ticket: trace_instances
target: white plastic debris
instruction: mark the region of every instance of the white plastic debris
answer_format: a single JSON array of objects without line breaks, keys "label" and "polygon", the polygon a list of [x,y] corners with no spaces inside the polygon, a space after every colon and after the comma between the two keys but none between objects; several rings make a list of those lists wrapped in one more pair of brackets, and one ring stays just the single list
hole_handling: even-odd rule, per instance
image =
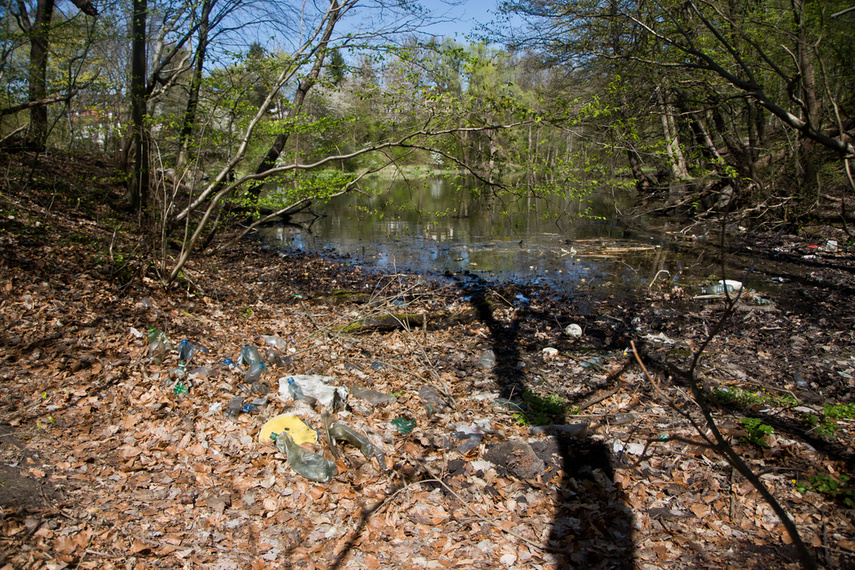
[{"label": "white plastic debris", "polygon": [[286,396],[289,400],[291,397],[288,388],[288,378],[293,378],[296,383],[300,386],[304,394],[312,397],[318,400],[318,402],[328,409],[332,409],[336,393],[338,393],[338,401],[342,403],[346,402],[348,397],[348,388],[341,386],[332,386],[336,379],[332,377],[317,375],[293,375],[279,378],[279,395]]},{"label": "white plastic debris", "polygon": [[640,456],[644,451],[645,445],[638,443],[625,443],[619,440],[613,442],[613,449],[615,454],[622,452],[634,455]]},{"label": "white plastic debris", "polygon": [[572,339],[578,339],[582,337],[583,333],[582,328],[577,324],[569,324],[565,329],[566,334]]},{"label": "white plastic debris", "polygon": [[743,288],[743,284],[741,282],[733,280],[722,280],[712,285],[704,288],[703,287],[702,292],[703,295],[720,295],[725,293],[725,287],[730,295],[738,292]]},{"label": "white plastic debris", "polygon": [[660,333],[657,335],[647,334],[644,339],[655,342],[660,342],[666,344],[673,344],[674,342],[673,340],[668,338],[664,333]]}]

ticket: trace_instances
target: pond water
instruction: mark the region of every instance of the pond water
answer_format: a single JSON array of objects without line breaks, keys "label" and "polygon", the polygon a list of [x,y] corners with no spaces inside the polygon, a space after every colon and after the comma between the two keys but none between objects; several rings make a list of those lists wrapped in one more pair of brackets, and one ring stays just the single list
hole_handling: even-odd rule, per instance
[{"label": "pond water", "polygon": [[568,289],[607,287],[615,289],[635,288],[655,279],[682,280],[690,266],[701,280],[714,262],[698,264],[698,255],[679,251],[672,246],[674,240],[659,231],[630,232],[618,222],[617,211],[627,209],[634,199],[633,191],[605,188],[583,200],[565,197],[497,196],[484,193],[470,178],[437,176],[419,180],[395,181],[379,179],[371,181],[366,194],[351,193],[313,206],[311,212],[298,213],[291,224],[268,226],[261,230],[262,239],[271,245],[314,252],[345,254],[370,267],[422,273],[453,271],[467,271],[500,281],[518,281]]}]

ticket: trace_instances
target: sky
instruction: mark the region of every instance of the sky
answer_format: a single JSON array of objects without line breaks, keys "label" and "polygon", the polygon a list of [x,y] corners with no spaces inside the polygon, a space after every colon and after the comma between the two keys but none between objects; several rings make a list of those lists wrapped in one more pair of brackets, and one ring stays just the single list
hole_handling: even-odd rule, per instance
[{"label": "sky", "polygon": [[488,23],[496,17],[496,10],[497,0],[459,0],[450,5],[439,0],[422,0],[421,4],[432,11],[433,15],[447,21],[427,27],[426,32],[453,38],[464,41],[466,35],[475,32],[479,23]]}]

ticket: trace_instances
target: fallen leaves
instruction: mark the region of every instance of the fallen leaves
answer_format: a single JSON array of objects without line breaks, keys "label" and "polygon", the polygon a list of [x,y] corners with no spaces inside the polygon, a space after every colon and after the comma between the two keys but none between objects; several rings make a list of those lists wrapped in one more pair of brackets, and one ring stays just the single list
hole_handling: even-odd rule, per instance
[{"label": "fallen leaves", "polygon": [[[689,425],[650,390],[646,380],[624,362],[619,323],[629,314],[616,300],[591,301],[591,311],[611,317],[600,324],[592,314],[584,338],[567,341],[562,335],[565,322],[586,320],[573,309],[574,300],[530,294],[530,313],[520,313],[496,297],[492,323],[474,322],[444,330],[376,332],[354,338],[333,333],[357,311],[388,311],[398,299],[422,313],[470,308],[465,293],[470,284],[419,284],[405,276],[366,275],[358,268],[296,253],[283,259],[242,245],[235,251],[197,260],[192,277],[208,295],[180,289],[165,291],[148,278],[119,294],[92,265],[87,251],[58,241],[48,256],[39,249],[3,251],[0,275],[4,293],[0,310],[7,333],[0,402],[9,427],[27,443],[0,447],[2,464],[33,483],[59,486],[62,492],[40,507],[26,506],[45,520],[24,524],[13,505],[3,504],[0,543],[14,567],[165,567],[276,568],[543,567],[745,567],[764,556],[782,569],[790,565],[787,534],[756,492],[715,455],[677,441],[658,443],[641,456],[646,441],[665,434],[696,437]],[[265,421],[282,413],[295,413],[321,432],[318,412],[276,395],[274,374],[266,378],[275,391],[261,410],[229,419],[212,406],[245,394],[239,377],[221,363],[262,334],[276,334],[288,343],[291,373],[322,375],[397,397],[383,406],[354,405],[338,419],[367,435],[385,453],[389,474],[348,444],[336,464],[340,474],[327,484],[314,484],[296,475],[281,454],[258,432]],[[775,337],[762,338],[762,331],[789,330],[804,340],[792,348],[804,364],[845,372],[853,367],[851,333],[844,330],[816,345],[836,354],[827,366],[809,359],[817,333],[803,316],[746,312],[753,326],[727,332],[711,349],[707,380],[748,383],[762,377],[785,378]],[[509,379],[570,402],[609,390],[606,371],[622,369],[620,389],[571,420],[589,423],[590,437],[577,442],[534,436],[508,411],[492,406]],[[792,512],[810,545],[855,552],[855,536],[844,510],[820,493],[797,494],[789,478],[772,469],[764,478]],[[152,325],[165,330],[171,339],[195,339],[212,350],[198,361],[218,374],[192,379],[188,395],[175,396],[166,380],[176,364],[174,356],[159,365],[144,360],[145,344],[128,331]],[[826,454],[783,432],[772,450],[743,449],[756,468],[807,469],[823,463],[845,473]],[[693,346],[715,310],[707,307],[678,311],[660,299],[650,299],[650,310],[674,310],[663,333],[678,343],[654,351],[665,358]],[[296,295],[311,297],[315,289],[366,286],[375,292],[361,305],[304,304]],[[489,418],[494,429],[465,457],[446,444],[458,426]],[[455,405],[429,415],[418,395],[426,383],[443,389]],[[492,373],[476,366],[487,348],[514,354],[517,361]],[[416,420],[414,432],[402,435],[389,424],[399,416]],[[603,360],[602,371],[582,367],[594,354]],[[852,425],[841,423],[841,441],[848,442]]]}]

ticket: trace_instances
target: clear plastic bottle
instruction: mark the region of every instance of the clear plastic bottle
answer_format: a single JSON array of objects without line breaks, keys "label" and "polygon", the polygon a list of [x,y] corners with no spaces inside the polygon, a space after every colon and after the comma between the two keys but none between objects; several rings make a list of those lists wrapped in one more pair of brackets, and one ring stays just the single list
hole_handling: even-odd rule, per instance
[{"label": "clear plastic bottle", "polygon": [[190,361],[197,352],[208,353],[208,350],[198,343],[184,339],[179,345],[178,352],[179,352],[178,356],[179,360],[186,361]]},{"label": "clear plastic bottle", "polygon": [[261,357],[256,347],[250,345],[246,345],[241,349],[237,364],[249,367],[262,361]]},{"label": "clear plastic bottle", "polygon": [[236,418],[238,416],[242,413],[242,409],[244,398],[240,397],[233,397],[230,401],[226,410],[224,413],[228,417]]},{"label": "clear plastic bottle", "polygon": [[299,384],[298,385],[292,376],[287,379],[287,384],[289,393],[294,400],[301,400],[307,402],[310,406],[314,406],[317,402],[317,399],[313,397],[305,395],[302,390]]},{"label": "clear plastic bottle", "polygon": [[164,332],[158,329],[154,329],[153,327],[149,327],[147,334],[147,342],[150,344],[154,342],[155,340],[160,339],[168,343],[168,340]]},{"label": "clear plastic bottle", "polygon": [[364,456],[370,460],[371,456],[377,458],[380,466],[384,471],[388,470],[385,459],[384,454],[363,435],[357,432],[348,426],[338,423],[334,423],[328,427],[328,432],[331,440],[346,441],[358,447]]},{"label": "clear plastic bottle", "polygon": [[287,342],[283,339],[281,337],[269,335],[261,335],[261,337],[267,345],[277,349],[283,351],[287,349]]},{"label": "clear plastic bottle", "polygon": [[259,362],[250,366],[247,370],[245,376],[246,381],[250,383],[256,382],[260,379],[264,372],[266,368],[265,362]]},{"label": "clear plastic bottle", "polygon": [[186,375],[186,363],[183,361],[179,361],[178,365],[170,374],[170,379],[176,381],[183,379]]},{"label": "clear plastic bottle", "polygon": [[289,463],[294,471],[300,475],[312,481],[321,482],[327,482],[338,472],[335,464],[322,456],[308,451],[301,446],[295,443],[286,431],[282,431],[276,438],[275,443],[278,450],[287,455]]},{"label": "clear plastic bottle", "polygon": [[147,334],[148,352],[148,356],[155,362],[160,363],[167,353],[171,352],[174,348],[163,331],[150,327]]},{"label": "clear plastic bottle", "polygon": [[275,366],[281,368],[285,368],[291,363],[291,359],[288,357],[283,357],[277,349],[273,348],[267,348],[264,352],[264,361],[272,366]]}]

